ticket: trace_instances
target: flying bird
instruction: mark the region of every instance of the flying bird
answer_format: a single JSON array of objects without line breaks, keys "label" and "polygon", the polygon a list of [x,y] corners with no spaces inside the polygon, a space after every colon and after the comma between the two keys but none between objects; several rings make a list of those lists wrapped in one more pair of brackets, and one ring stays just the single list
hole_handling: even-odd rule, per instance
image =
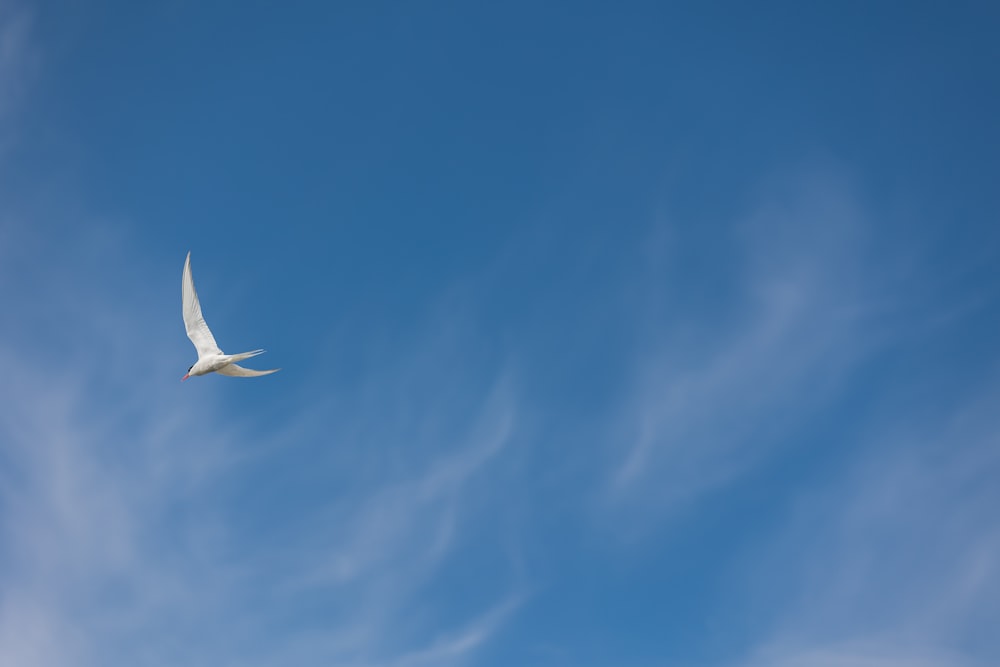
[{"label": "flying bird", "polygon": [[198,352],[198,361],[189,368],[182,381],[192,376],[199,376],[213,372],[234,377],[255,377],[271,374],[281,369],[274,369],[261,371],[244,368],[234,363],[264,353],[262,349],[231,355],[224,354],[217,344],[212,333],[204,320],[199,300],[193,281],[189,252],[184,265],[182,282],[183,317],[187,334]]}]

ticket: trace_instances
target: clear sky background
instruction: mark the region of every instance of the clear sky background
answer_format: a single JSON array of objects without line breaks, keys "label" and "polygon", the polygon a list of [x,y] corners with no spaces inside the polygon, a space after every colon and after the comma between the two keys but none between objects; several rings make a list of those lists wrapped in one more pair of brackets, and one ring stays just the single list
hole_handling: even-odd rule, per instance
[{"label": "clear sky background", "polygon": [[[1000,10],[994,2],[400,3],[0,2],[0,666],[679,667],[986,667],[1000,663],[1000,186]],[[189,250],[206,319],[226,352],[267,348],[247,366],[284,369],[263,379],[180,378],[196,358],[181,323],[181,268]]]}]

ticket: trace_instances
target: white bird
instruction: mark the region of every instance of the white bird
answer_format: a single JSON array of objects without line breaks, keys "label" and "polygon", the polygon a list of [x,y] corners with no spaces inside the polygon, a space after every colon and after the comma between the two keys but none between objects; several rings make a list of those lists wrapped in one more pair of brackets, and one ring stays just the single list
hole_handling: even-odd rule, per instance
[{"label": "white bird", "polygon": [[234,363],[264,353],[263,349],[232,355],[225,355],[217,344],[203,317],[199,300],[194,285],[191,269],[189,252],[184,265],[182,280],[183,316],[187,334],[198,352],[198,361],[189,368],[182,381],[192,376],[199,376],[214,372],[224,375],[236,377],[255,377],[271,374],[281,369],[274,369],[261,371],[244,368]]}]

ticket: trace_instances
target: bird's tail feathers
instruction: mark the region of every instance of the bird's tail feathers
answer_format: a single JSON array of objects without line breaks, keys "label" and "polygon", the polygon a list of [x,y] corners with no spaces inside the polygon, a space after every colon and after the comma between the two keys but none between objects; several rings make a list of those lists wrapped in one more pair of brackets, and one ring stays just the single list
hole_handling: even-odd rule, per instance
[{"label": "bird's tail feathers", "polygon": [[266,351],[262,349],[258,349],[253,351],[230,355],[230,363],[241,361],[249,358],[254,357],[265,352]]}]

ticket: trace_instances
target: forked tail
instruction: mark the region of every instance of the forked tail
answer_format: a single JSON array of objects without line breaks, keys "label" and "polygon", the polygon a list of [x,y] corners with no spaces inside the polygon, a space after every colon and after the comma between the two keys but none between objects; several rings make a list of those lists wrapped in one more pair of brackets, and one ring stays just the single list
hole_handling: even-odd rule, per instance
[{"label": "forked tail", "polygon": [[254,357],[265,352],[262,348],[257,350],[231,355],[229,355],[229,362],[233,363],[244,360],[249,358]]}]

